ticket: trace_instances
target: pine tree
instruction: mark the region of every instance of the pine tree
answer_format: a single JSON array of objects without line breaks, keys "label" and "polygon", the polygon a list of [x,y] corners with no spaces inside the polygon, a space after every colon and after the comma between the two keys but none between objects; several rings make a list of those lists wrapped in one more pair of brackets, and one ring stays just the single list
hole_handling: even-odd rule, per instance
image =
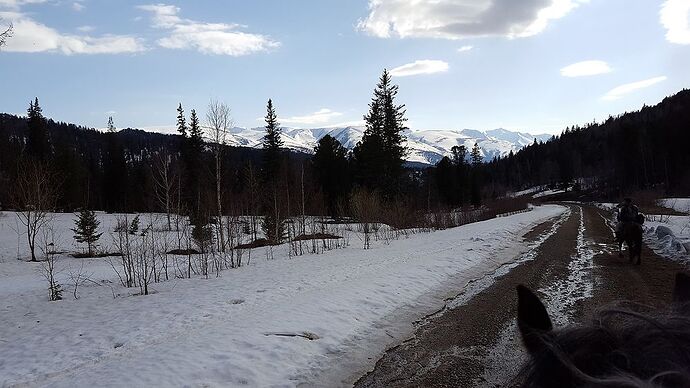
[{"label": "pine tree", "polygon": [[466,163],[467,153],[467,148],[463,145],[459,145],[461,146],[455,146],[451,148],[452,157],[452,161],[455,166],[462,166]]},{"label": "pine tree", "polygon": [[337,208],[338,200],[346,196],[349,190],[349,183],[347,155],[347,151],[338,140],[328,134],[321,138],[317,144],[312,161],[317,180],[324,194],[330,216],[337,216]]},{"label": "pine tree", "polygon": [[480,168],[482,164],[482,157],[480,149],[477,143],[475,143],[472,149],[471,154],[472,165],[471,180],[471,201],[473,206],[477,207],[481,205],[481,181]]},{"label": "pine tree", "polygon": [[474,166],[480,165],[482,163],[483,159],[481,152],[481,150],[477,143],[475,143],[471,150],[470,155],[471,164]]},{"label": "pine tree", "polygon": [[261,224],[262,231],[264,232],[266,238],[271,245],[277,245],[286,239],[285,232],[285,219],[279,215],[277,215],[273,212],[269,211],[264,217]]},{"label": "pine tree", "polygon": [[277,115],[271,99],[269,99],[267,105],[267,113],[265,117],[266,127],[266,133],[262,140],[262,144],[264,152],[264,178],[267,182],[271,182],[275,184],[280,166],[281,149],[284,144],[281,138],[281,130],[280,125],[277,120]]},{"label": "pine tree", "polygon": [[187,137],[187,128],[186,119],[184,115],[184,111],[182,107],[181,103],[180,103],[177,109],[178,114],[177,119],[177,129],[180,135],[185,138]]},{"label": "pine tree", "polygon": [[189,138],[186,142],[186,150],[187,154],[186,161],[187,186],[188,208],[196,217],[201,218],[201,182],[201,177],[204,147],[203,134],[196,111],[192,108],[190,116],[190,121],[188,131]]},{"label": "pine tree", "polygon": [[46,120],[42,113],[42,109],[39,105],[38,97],[31,103],[27,111],[28,136],[27,141],[27,149],[30,156],[39,161],[47,161],[49,154],[49,146],[48,135],[46,125]]},{"label": "pine tree", "polygon": [[203,132],[199,124],[199,120],[195,110],[192,108],[190,118],[189,132],[191,151],[196,155],[200,155],[203,150]]},{"label": "pine tree", "polygon": [[87,252],[89,257],[93,256],[93,247],[103,233],[98,233],[98,228],[100,224],[94,211],[85,209],[79,213],[78,217],[75,221],[75,228],[71,230],[75,233],[74,238],[79,243],[87,243]]},{"label": "pine tree", "polygon": [[112,133],[116,132],[116,128],[114,124],[114,121],[112,116],[109,116],[107,126],[107,131],[111,133]]},{"label": "pine tree", "polygon": [[396,105],[395,101],[398,91],[398,86],[391,83],[391,76],[385,69],[375,89],[372,100],[369,105],[369,112],[364,117],[366,128],[362,140],[353,150],[359,183],[371,189],[381,190],[388,197],[392,197],[398,193],[400,189],[404,163],[404,158],[407,152],[403,132],[407,129],[404,124],[406,120],[404,105]]},{"label": "pine tree", "polygon": [[120,133],[110,131],[106,134],[107,144],[106,152],[102,155],[103,161],[103,184],[104,192],[105,210],[109,212],[116,212],[125,211],[127,202],[128,172],[128,167],[124,149],[120,137]]}]

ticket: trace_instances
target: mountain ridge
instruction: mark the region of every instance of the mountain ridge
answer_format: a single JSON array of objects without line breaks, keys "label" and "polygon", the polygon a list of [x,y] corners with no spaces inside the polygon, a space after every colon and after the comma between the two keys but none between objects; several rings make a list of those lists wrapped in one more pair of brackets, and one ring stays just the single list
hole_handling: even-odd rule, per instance
[{"label": "mountain ridge", "polygon": [[[477,143],[485,161],[489,161],[496,157],[507,156],[511,151],[514,153],[535,141],[546,141],[553,136],[545,134],[535,135],[499,128],[494,130],[484,131],[470,129],[452,130],[407,130],[403,133],[407,139],[407,145],[409,152],[406,159],[409,164],[435,165],[445,156],[450,156],[452,147],[463,145],[469,150]],[[364,126],[346,126],[344,127],[310,128],[303,129],[286,127],[282,127],[282,138],[286,148],[307,153],[312,153],[319,139],[327,135],[334,137],[349,150],[353,149],[363,136]],[[234,127],[228,131],[228,145],[257,148],[261,146],[261,140],[265,131],[263,127],[248,128]]]}]

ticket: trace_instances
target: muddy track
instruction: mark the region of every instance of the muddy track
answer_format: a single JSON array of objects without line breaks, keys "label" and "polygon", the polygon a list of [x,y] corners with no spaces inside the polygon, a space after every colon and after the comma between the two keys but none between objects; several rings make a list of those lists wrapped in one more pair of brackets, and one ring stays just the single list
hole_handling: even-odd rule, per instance
[{"label": "muddy track", "polygon": [[569,212],[559,219],[550,220],[525,233],[524,239],[534,243],[535,248],[524,256],[516,258],[514,266],[507,273],[495,274],[487,286],[469,293],[470,297],[462,299],[462,295],[443,312],[420,322],[414,336],[386,353],[376,364],[374,370],[362,377],[355,383],[356,387],[496,387],[509,386],[525,356],[515,324],[516,306],[515,288],[517,284],[526,284],[543,296],[556,325],[587,319],[596,309],[615,300],[629,300],[652,305],[664,305],[670,300],[674,273],[683,269],[679,265],[659,257],[646,247],[642,250],[643,260],[640,266],[630,265],[626,258],[619,258],[612,242],[612,233],[607,221],[610,215],[591,206],[568,204]]}]

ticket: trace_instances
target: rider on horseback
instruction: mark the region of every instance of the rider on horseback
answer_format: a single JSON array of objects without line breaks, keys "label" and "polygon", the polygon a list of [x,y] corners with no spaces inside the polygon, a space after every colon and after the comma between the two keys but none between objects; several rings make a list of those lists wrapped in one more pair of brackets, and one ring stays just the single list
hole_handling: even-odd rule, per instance
[{"label": "rider on horseback", "polygon": [[618,240],[620,237],[624,227],[626,224],[631,223],[638,222],[638,218],[639,212],[638,208],[632,203],[632,198],[625,198],[623,203],[619,205],[618,213],[617,217],[616,236]]}]

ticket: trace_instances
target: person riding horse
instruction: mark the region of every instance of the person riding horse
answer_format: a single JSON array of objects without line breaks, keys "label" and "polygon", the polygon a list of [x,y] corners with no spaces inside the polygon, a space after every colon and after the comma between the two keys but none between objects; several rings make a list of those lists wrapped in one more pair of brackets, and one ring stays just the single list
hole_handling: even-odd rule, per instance
[{"label": "person riding horse", "polygon": [[618,223],[616,224],[615,238],[618,245],[619,257],[623,257],[622,247],[625,242],[628,248],[630,262],[633,263],[634,259],[637,258],[636,264],[641,264],[642,230],[642,225],[644,222],[644,216],[640,214],[637,206],[633,205],[631,198],[625,198],[624,203],[619,206],[617,218]]},{"label": "person riding horse", "polygon": [[632,202],[632,198],[625,198],[623,203],[619,207],[617,218],[618,222],[616,228],[616,239],[619,240],[625,226],[627,224],[638,222],[639,209]]}]

